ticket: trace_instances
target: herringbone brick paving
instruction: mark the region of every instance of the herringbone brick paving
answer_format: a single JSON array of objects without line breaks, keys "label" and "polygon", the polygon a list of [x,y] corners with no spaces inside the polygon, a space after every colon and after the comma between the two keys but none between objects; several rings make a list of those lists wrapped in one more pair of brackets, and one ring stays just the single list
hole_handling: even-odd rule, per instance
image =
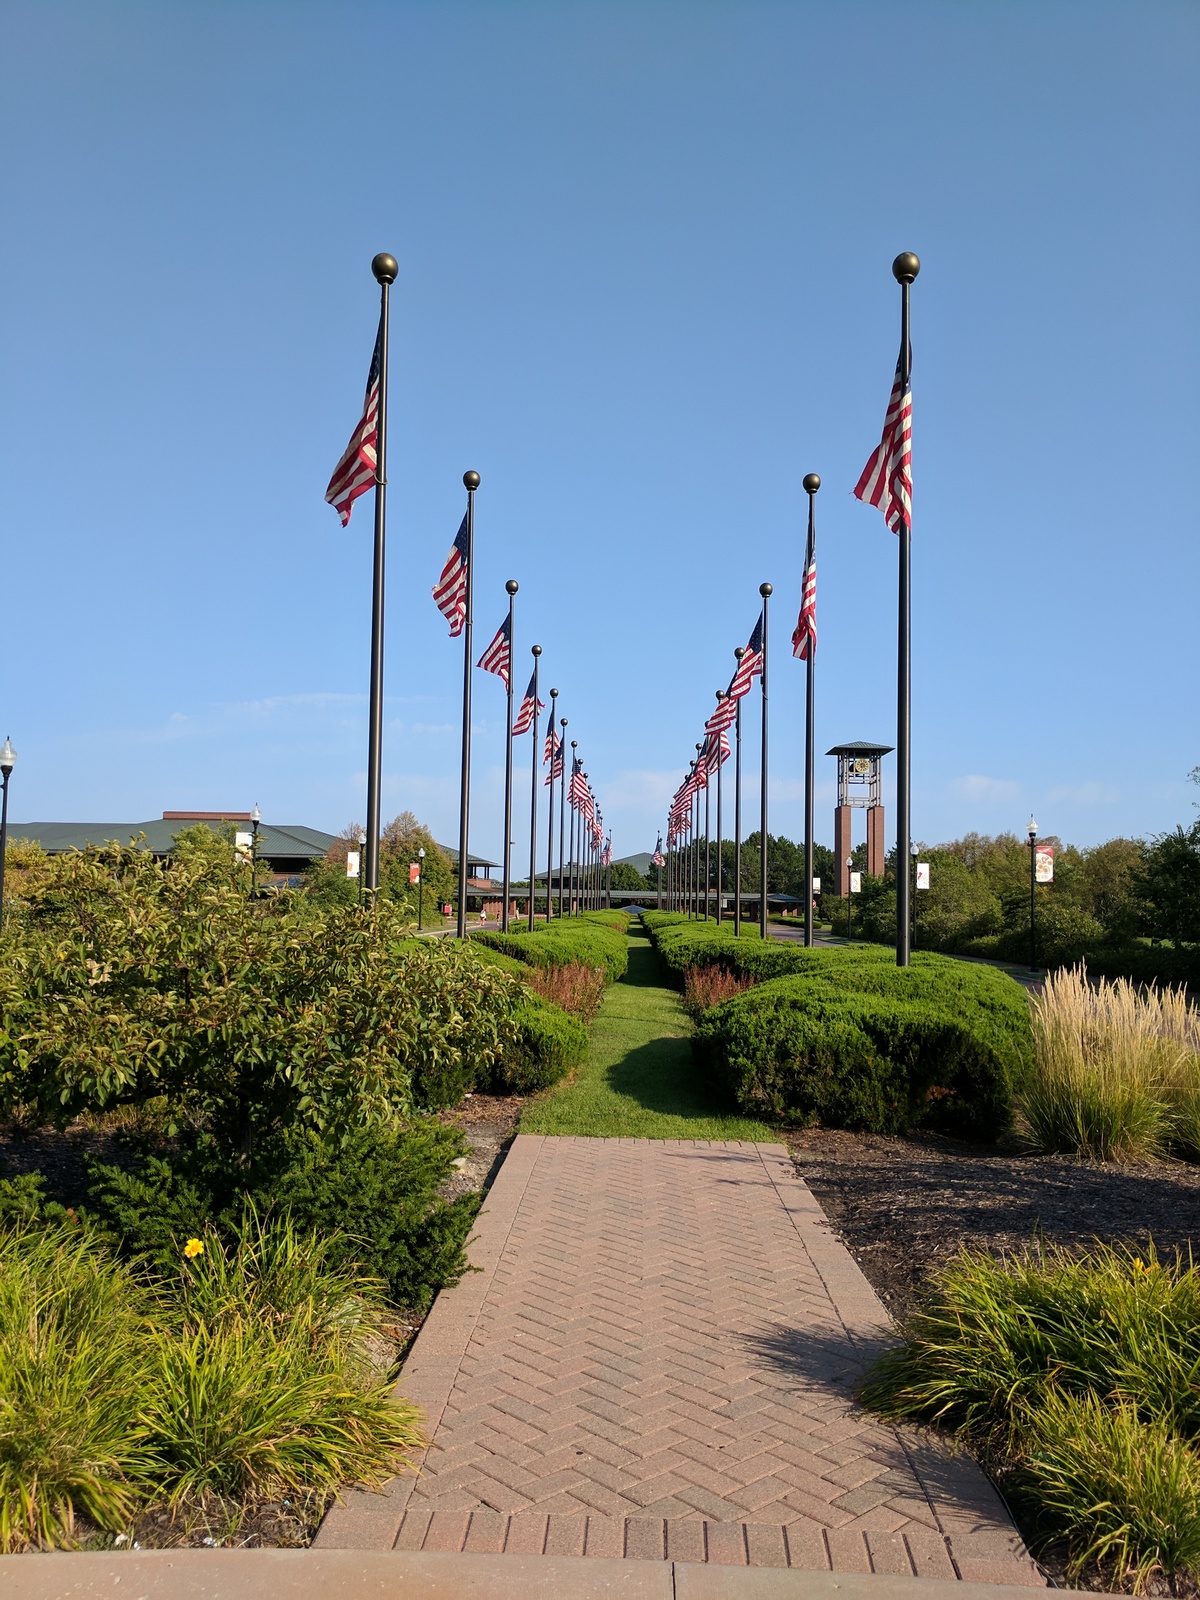
[{"label": "herringbone brick paving", "polygon": [[852,1381],[886,1336],[887,1315],[779,1145],[520,1136],[492,1188],[471,1255],[479,1271],[439,1298],[404,1367],[398,1391],[425,1407],[432,1440],[416,1475],[396,1480],[383,1495],[352,1494],[328,1516],[317,1541],[321,1545],[618,1556],[1042,1584],[997,1495],[975,1464],[915,1432],[897,1432],[854,1407]]}]

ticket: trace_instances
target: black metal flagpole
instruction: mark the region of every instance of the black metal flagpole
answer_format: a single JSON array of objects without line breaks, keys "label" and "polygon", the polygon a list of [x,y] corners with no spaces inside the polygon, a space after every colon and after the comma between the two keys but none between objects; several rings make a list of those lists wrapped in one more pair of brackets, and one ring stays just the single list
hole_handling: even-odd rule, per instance
[{"label": "black metal flagpole", "polygon": [[474,531],[474,495],[480,483],[480,475],[474,471],[467,471],[462,480],[468,492],[467,521],[468,525],[467,562],[465,593],[463,717],[461,763],[457,934],[460,939],[466,936],[470,766],[473,610]]},{"label": "black metal flagpole", "polygon": [[[908,867],[911,829],[911,530],[908,516],[899,535],[898,616],[897,791],[896,880],[896,965],[904,967],[910,965],[911,915],[911,887]],[[921,269],[917,255],[905,251],[893,261],[892,272],[901,288],[900,397],[907,395],[911,377],[910,318],[910,287]]]},{"label": "black metal flagpole", "polygon": [[501,917],[501,931],[507,931],[509,926],[509,907],[511,884],[512,787],[513,769],[513,687],[515,666],[514,615],[514,599],[519,587],[517,580],[509,579],[505,587],[509,598],[508,633],[507,710],[503,865],[503,895]]},{"label": "black metal flagpole", "polygon": [[529,891],[529,928],[532,933],[535,922],[535,890],[537,825],[539,774],[538,747],[538,694],[539,660],[543,648],[536,644],[530,648],[534,660],[533,673],[533,712],[532,733],[533,745],[531,767],[531,815]]},{"label": "black metal flagpole", "polygon": [[365,885],[369,896],[378,889],[380,850],[381,799],[381,763],[383,711],[384,613],[386,533],[385,516],[389,317],[389,288],[398,275],[398,264],[393,256],[381,252],[372,259],[372,272],[380,286],[381,298],[379,333],[379,383],[377,425],[377,456],[375,482],[372,617],[369,703],[369,732]]},{"label": "black metal flagpole", "polygon": [[[742,904],[741,811],[741,744],[742,696],[737,698],[735,721],[735,887],[734,926],[735,936],[740,936]],[[735,647],[734,655],[739,663],[744,653],[744,647]]]},{"label": "black metal flagpole", "polygon": [[[569,900],[572,915],[577,914],[577,872],[575,859],[577,851],[576,839],[578,809],[574,803],[574,795],[570,787],[568,792],[571,803],[570,844],[570,861],[568,865],[569,891]],[[573,786],[577,741],[572,739],[571,778]]]},{"label": "black metal flagpole", "polygon": [[705,829],[704,868],[704,920],[708,921],[711,895],[711,871],[710,804],[711,767],[706,755],[705,768],[704,823]]},{"label": "black metal flagpole", "polygon": [[559,783],[559,862],[558,885],[558,910],[560,918],[565,916],[565,878],[566,856],[565,852],[567,799],[566,790],[566,743],[564,735],[569,719],[560,718],[559,729],[561,756]]},{"label": "black metal flagpole", "polygon": [[553,918],[552,900],[553,896],[554,825],[554,786],[553,771],[554,763],[553,740],[550,736],[555,734],[556,703],[559,691],[553,687],[550,692],[551,700],[551,712],[548,735],[551,746],[548,789],[547,871],[547,880],[546,893],[547,898],[546,919],[548,924]]},{"label": "black metal flagpole", "polygon": [[[722,801],[722,748],[723,732],[716,735],[717,776],[716,829],[717,834],[716,853],[716,921],[719,926],[723,920],[722,909],[723,887],[723,824]],[[719,707],[724,697],[724,691],[716,690],[716,698]]]},{"label": "black metal flagpole", "polygon": [[766,940],[768,932],[768,600],[773,591],[771,584],[765,582],[759,586],[762,602],[761,736],[760,853],[760,931],[762,939]]},{"label": "black metal flagpole", "polygon": [[[804,833],[805,917],[804,944],[810,948],[814,943],[813,900],[814,851],[815,741],[815,641],[810,631],[808,636],[806,659],[806,711]],[[821,484],[819,474],[811,473],[804,476],[803,485],[808,497],[808,519],[805,570],[802,586],[807,582],[807,573],[815,557],[815,495]]]}]

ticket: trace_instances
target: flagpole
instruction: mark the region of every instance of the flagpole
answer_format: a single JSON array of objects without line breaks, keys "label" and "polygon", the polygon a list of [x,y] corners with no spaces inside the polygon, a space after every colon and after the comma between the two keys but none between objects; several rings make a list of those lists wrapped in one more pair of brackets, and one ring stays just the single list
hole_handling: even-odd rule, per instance
[{"label": "flagpole", "polygon": [[503,868],[503,893],[501,923],[501,931],[508,932],[511,877],[512,792],[513,766],[513,686],[515,662],[514,653],[514,599],[519,587],[517,580],[511,579],[506,582],[506,591],[509,597],[508,628],[507,712]]},{"label": "flagpole", "polygon": [[[552,902],[553,890],[554,814],[554,762],[553,739],[550,738],[551,746],[548,791],[547,874],[547,897],[546,920],[548,924],[553,918]],[[552,687],[551,692],[551,715],[549,724],[548,737],[555,734],[556,703],[559,691]]]},{"label": "flagpole", "polygon": [[468,492],[467,523],[467,567],[465,579],[464,667],[462,744],[461,759],[457,936],[461,939],[466,937],[470,764],[473,608],[474,538],[474,495],[480,483],[480,475],[473,470],[463,474],[463,482]]},{"label": "flagpole", "polygon": [[390,254],[381,253],[372,258],[372,272],[380,286],[379,369],[375,488],[371,649],[369,703],[369,739],[367,793],[367,836],[364,886],[369,896],[378,890],[381,810],[381,751],[382,747],[386,522],[385,517],[387,401],[389,322],[389,288],[398,275],[398,264]]},{"label": "flagpole", "polygon": [[578,811],[573,790],[577,744],[577,740],[572,740],[571,781],[570,797],[572,806],[570,832],[570,861],[568,865],[569,889],[569,898],[572,916],[577,914],[577,873],[575,857],[577,852],[576,841],[576,832]]},{"label": "flagpole", "polygon": [[704,884],[704,920],[708,921],[711,893],[711,848],[710,833],[711,769],[706,760],[706,775],[704,809],[705,823]]},{"label": "flagpole", "polygon": [[[736,705],[735,732],[735,905],[734,909],[735,937],[740,937],[742,901],[741,814],[741,745],[742,697],[738,696]],[[744,653],[744,647],[739,646],[733,651],[739,664]]]},{"label": "flagpole", "polygon": [[759,586],[763,602],[762,613],[762,666],[760,678],[761,696],[761,771],[760,822],[761,843],[760,854],[760,934],[764,941],[768,935],[768,673],[768,602],[773,589],[771,584],[765,582]]},{"label": "flagpole", "polygon": [[[815,733],[815,640],[810,629],[807,643],[806,664],[805,808],[804,813],[805,864],[804,868],[806,889],[804,943],[808,948],[814,945],[813,892],[814,858]],[[819,474],[811,473],[804,476],[803,485],[808,497],[808,518],[805,572],[802,586],[807,583],[807,573],[815,557],[815,496],[821,485]]]},{"label": "flagpole", "polygon": [[[723,732],[717,732],[717,756],[716,851],[716,921],[719,927],[723,920],[722,909],[723,887],[723,834],[722,785],[723,753],[722,748]],[[724,691],[717,689],[716,694],[718,709],[724,697]]]},{"label": "flagpole", "polygon": [[562,758],[560,765],[559,782],[559,862],[558,885],[558,912],[560,919],[566,915],[564,908],[565,888],[565,853],[567,796],[566,791],[566,742],[563,736],[569,720],[560,717],[559,728],[560,746]]},{"label": "flagpole", "polygon": [[[897,788],[896,885],[896,965],[906,968],[910,963],[911,933],[911,886],[909,868],[911,821],[911,530],[909,514],[899,535],[898,614]],[[897,255],[891,269],[901,288],[901,311],[900,396],[907,394],[911,376],[910,322],[910,287],[921,269],[917,255],[907,252]]]},{"label": "flagpole", "polygon": [[539,773],[538,748],[538,694],[539,660],[543,648],[536,644],[530,648],[534,660],[533,673],[533,711],[532,734],[530,868],[529,879],[529,925],[531,933],[534,928],[535,900],[536,848]]}]

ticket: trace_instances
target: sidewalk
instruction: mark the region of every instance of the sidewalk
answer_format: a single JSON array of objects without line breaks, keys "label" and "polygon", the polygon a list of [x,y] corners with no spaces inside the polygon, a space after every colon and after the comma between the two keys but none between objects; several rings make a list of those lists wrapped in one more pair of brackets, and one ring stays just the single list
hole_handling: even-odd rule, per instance
[{"label": "sidewalk", "polygon": [[319,1550],[408,1550],[642,1561],[1034,1585],[1043,1584],[996,1494],[974,1463],[915,1431],[898,1432],[856,1409],[852,1400],[854,1378],[886,1338],[887,1314],[792,1166],[783,1145],[518,1136],[488,1197],[470,1259],[480,1269],[440,1296],[405,1365],[398,1388],[426,1411],[432,1442],[418,1469],[376,1494],[353,1491],[328,1515],[315,1544]]}]

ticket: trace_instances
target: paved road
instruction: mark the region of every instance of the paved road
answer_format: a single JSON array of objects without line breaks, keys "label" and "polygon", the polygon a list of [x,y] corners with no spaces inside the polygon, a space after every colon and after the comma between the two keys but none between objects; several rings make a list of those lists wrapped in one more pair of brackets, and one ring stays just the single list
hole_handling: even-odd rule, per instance
[{"label": "paved road", "polygon": [[855,1375],[886,1338],[887,1314],[793,1167],[783,1145],[518,1136],[491,1191],[471,1256],[479,1270],[439,1297],[404,1367],[398,1390],[425,1408],[433,1440],[416,1477],[399,1478],[382,1494],[353,1493],[325,1520],[317,1547],[616,1557],[1031,1584],[1042,1583],[1000,1501],[978,1468],[915,1434],[902,1435],[858,1410],[851,1399]]}]

